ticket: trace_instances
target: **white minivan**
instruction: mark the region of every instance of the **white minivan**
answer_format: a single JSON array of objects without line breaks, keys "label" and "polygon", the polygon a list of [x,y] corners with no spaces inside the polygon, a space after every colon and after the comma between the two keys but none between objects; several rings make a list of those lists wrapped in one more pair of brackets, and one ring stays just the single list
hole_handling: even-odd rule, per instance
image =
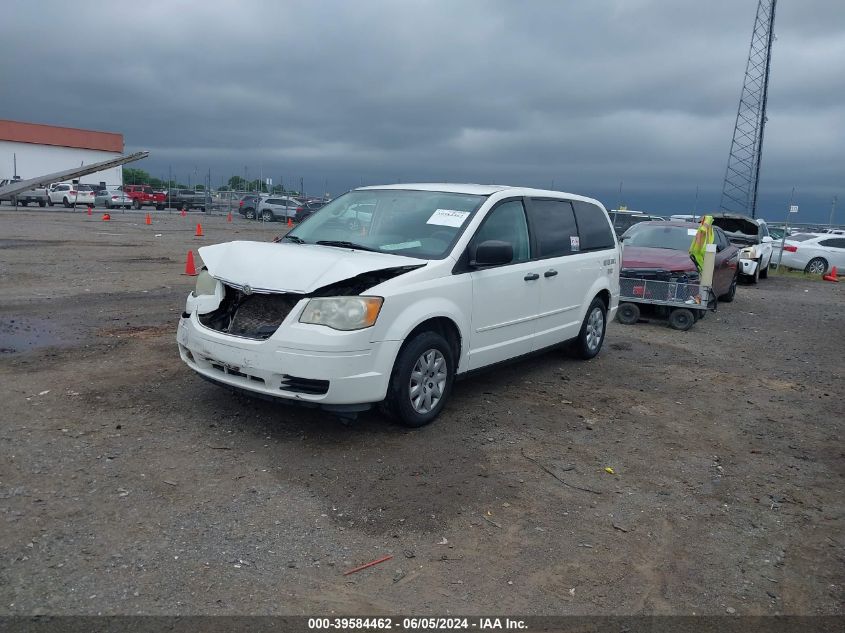
[{"label": "white minivan", "polygon": [[199,248],[204,265],[178,325],[177,340],[182,360],[203,377],[217,383],[256,394],[321,406],[344,418],[379,403],[402,424],[417,427],[431,422],[442,410],[458,376],[570,341],[579,357],[590,359],[601,350],[607,324],[619,306],[619,249],[607,212],[597,200],[561,192],[499,186],[444,184],[402,184],[355,189],[333,200],[275,243],[237,241]]}]

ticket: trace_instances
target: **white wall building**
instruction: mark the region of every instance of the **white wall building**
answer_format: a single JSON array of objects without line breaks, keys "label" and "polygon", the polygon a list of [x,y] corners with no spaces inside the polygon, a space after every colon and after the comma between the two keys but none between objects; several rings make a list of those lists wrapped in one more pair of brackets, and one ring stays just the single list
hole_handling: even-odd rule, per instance
[{"label": "white wall building", "polygon": [[[124,152],[123,134],[86,130],[4,120],[0,120],[0,179],[11,179],[16,175],[23,179],[33,178],[51,173],[118,157]],[[81,177],[79,182],[91,184],[105,183],[109,187],[122,185],[122,167],[118,166],[107,170]]]}]

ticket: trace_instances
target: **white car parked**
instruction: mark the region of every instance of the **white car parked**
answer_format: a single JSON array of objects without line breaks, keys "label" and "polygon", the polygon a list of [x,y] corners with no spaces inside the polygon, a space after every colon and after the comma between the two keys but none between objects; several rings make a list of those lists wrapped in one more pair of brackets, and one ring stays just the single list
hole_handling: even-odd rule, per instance
[{"label": "white car parked", "polygon": [[723,230],[731,243],[735,244],[740,250],[739,274],[752,283],[756,283],[761,278],[766,278],[772,260],[773,246],[773,239],[769,234],[766,222],[761,219],[754,219],[745,215],[730,213],[718,213],[713,215],[713,224]]},{"label": "white car parked", "polygon": [[559,192],[497,186],[441,184],[399,185],[358,188],[336,199],[287,234],[279,243],[233,242],[200,248],[204,266],[179,322],[177,338],[181,359],[205,379],[249,392],[317,405],[343,416],[351,416],[377,403],[407,426],[421,426],[433,420],[443,408],[457,376],[572,340],[579,357],[590,359],[601,351],[607,321],[616,314],[619,296],[619,247],[605,208],[593,199]]},{"label": "white car parked", "polygon": [[58,183],[60,184],[51,185],[47,192],[49,205],[62,204],[66,207],[70,207],[74,204],[83,206],[94,205],[95,201],[95,193],[93,189],[90,185],[82,184],[72,184]]},{"label": "white car parked", "polygon": [[788,236],[784,243],[781,265],[788,268],[797,269],[812,274],[825,274],[834,266],[845,271],[845,236],[839,236],[832,234],[797,234]]}]

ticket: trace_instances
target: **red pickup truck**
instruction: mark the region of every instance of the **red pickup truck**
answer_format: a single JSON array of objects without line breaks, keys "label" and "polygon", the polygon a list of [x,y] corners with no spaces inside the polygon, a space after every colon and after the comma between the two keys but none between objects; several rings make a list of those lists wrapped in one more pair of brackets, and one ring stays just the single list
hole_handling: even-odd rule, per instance
[{"label": "red pickup truck", "polygon": [[132,199],[132,204],[135,209],[139,209],[145,206],[154,206],[158,210],[163,210],[165,207],[166,197],[164,193],[155,192],[150,185],[124,185],[122,188],[126,195]]}]

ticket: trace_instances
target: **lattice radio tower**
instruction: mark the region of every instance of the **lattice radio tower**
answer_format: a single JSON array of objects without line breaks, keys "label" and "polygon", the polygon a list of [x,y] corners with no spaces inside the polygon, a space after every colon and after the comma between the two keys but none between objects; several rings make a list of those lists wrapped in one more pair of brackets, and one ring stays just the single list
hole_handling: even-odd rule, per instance
[{"label": "lattice radio tower", "polygon": [[766,112],[776,0],[758,0],[758,4],[745,75],[721,197],[720,208],[725,211],[742,213],[756,217],[757,207],[757,196]]}]

